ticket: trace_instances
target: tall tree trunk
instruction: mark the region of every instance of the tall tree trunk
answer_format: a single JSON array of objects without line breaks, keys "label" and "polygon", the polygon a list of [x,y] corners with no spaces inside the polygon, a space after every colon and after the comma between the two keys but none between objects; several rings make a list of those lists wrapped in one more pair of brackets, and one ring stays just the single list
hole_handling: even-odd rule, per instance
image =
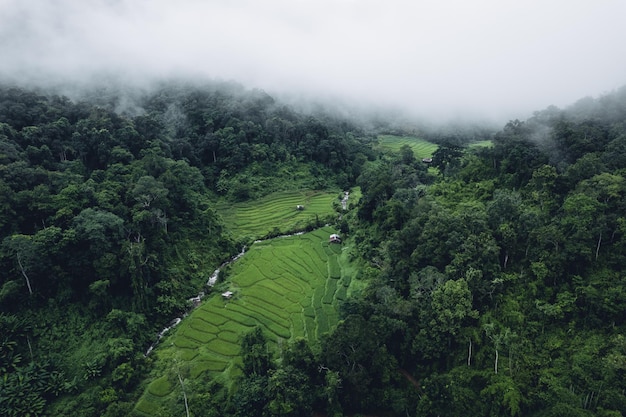
[{"label": "tall tree trunk", "polygon": [[495,359],[494,366],[495,374],[499,373],[498,372],[498,359],[499,355],[497,347],[495,350]]},{"label": "tall tree trunk", "polygon": [[181,376],[179,371],[177,369],[178,378],[181,385],[181,387],[184,399],[185,408],[186,412],[186,416],[189,417],[190,415],[189,413],[188,402],[184,386],[183,380]]},{"label": "tall tree trunk", "polygon": [[34,362],[34,357],[32,348],[29,336],[27,335],[26,337],[29,350],[31,359],[31,362]]},{"label": "tall tree trunk", "polygon": [[595,255],[595,260],[597,261],[599,255],[600,245],[601,247],[602,236],[602,232],[600,232],[599,238],[597,244]]},{"label": "tall tree trunk", "polygon": [[31,285],[30,280],[22,263],[20,254],[18,251],[17,256],[18,264],[20,268],[21,272],[24,277],[26,281],[30,296],[34,294],[33,293]]},{"label": "tall tree trunk", "polygon": [[472,342],[471,337],[469,340],[468,355],[467,363],[468,367],[471,366],[472,347]]}]

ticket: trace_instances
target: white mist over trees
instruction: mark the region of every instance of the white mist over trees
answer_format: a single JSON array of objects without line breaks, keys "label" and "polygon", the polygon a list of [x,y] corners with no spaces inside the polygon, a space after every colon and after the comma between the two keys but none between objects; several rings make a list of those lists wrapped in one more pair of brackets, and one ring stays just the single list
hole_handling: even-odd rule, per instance
[{"label": "white mist over trees", "polygon": [[553,104],[561,107],[583,96],[604,94],[625,83],[626,58],[615,46],[626,34],[621,18],[626,14],[626,4],[619,1],[564,1],[511,3],[488,0],[469,2],[455,0],[437,1],[272,0],[260,2],[245,0],[226,1],[104,0],[74,1],[0,0],[0,78],[19,82],[60,80],[75,82],[101,81],[103,76],[111,74],[138,82],[149,78],[190,76],[232,80],[273,93],[286,93],[393,107],[431,118],[489,117],[503,120],[528,117],[532,111]]}]

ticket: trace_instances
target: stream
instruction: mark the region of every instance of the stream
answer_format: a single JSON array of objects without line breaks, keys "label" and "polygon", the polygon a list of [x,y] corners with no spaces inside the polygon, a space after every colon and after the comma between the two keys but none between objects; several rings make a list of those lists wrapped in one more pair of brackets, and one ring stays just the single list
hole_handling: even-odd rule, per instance
[{"label": "stream", "polygon": [[[162,329],[157,335],[156,340],[149,346],[144,355],[146,357],[150,354],[167,332],[176,326],[192,311],[200,305],[202,300],[206,295],[204,291],[202,291],[196,296],[188,299],[192,306],[189,310],[182,315],[182,317],[177,317],[170,321],[167,326]],[[211,288],[216,284],[220,271],[240,259],[246,252],[248,248],[245,245],[240,252],[221,264],[212,274],[209,278],[206,285]],[[307,232],[303,232],[281,235],[270,238],[255,240],[253,244],[269,240],[302,235]],[[347,210],[347,204],[349,196],[349,192],[345,190],[341,203],[343,211]]]},{"label": "stream", "polygon": [[[177,317],[169,322],[170,323],[158,333],[157,338],[150,346],[145,353],[144,356],[148,356],[156,346],[164,335],[170,330],[181,322],[183,318],[187,316],[191,311],[200,305],[201,301],[206,294],[203,290],[196,296],[189,299],[188,300],[192,306],[190,310],[186,312],[182,317]],[[247,252],[247,248],[245,245],[239,253],[221,264],[220,267],[215,270],[209,278],[206,285],[211,288],[216,284],[220,271],[224,268],[230,265],[242,257]],[[252,243],[260,242],[263,240],[258,240]]]}]

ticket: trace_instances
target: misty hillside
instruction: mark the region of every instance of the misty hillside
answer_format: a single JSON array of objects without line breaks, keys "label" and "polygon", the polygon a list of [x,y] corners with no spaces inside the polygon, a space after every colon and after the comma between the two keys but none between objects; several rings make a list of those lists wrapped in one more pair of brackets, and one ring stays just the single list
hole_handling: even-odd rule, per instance
[{"label": "misty hillside", "polygon": [[[216,199],[243,200],[275,191],[343,187],[354,182],[361,166],[374,156],[361,132],[349,122],[299,113],[288,106],[276,104],[267,94],[228,84],[199,87],[168,83],[152,91],[87,91],[74,100],[44,91],[5,86],[0,89],[0,180],[2,213],[0,217],[2,280],[3,371],[11,378],[3,381],[3,393],[20,392],[43,372],[45,379],[18,401],[37,404],[36,414],[48,409],[45,403],[55,398],[99,389],[90,381],[124,368],[125,376],[116,389],[133,390],[148,365],[142,355],[161,325],[187,309],[187,299],[207,290],[203,286],[217,265],[239,250],[241,236],[230,236],[214,209]],[[9,401],[2,410],[23,410]]]},{"label": "misty hillside", "polygon": [[[526,120],[512,120],[497,130],[471,123],[435,128],[345,117],[319,106],[306,109],[234,83],[165,82],[148,88],[114,87],[66,92],[3,85],[0,94],[0,416],[307,416],[311,415],[442,416],[618,416],[626,413],[626,321],[626,276],[626,87],[596,98],[585,98],[565,108],[547,107]],[[201,303],[219,304],[238,270],[224,268],[214,288],[206,284],[215,269],[257,238],[232,231],[219,211],[244,207],[269,217],[285,195],[342,195],[349,190],[354,199],[342,209],[339,199],[296,231],[318,233],[301,237],[331,278],[311,291],[339,321],[314,336],[275,338],[268,316],[251,325],[232,312],[250,331],[227,336],[241,351],[228,353],[238,365],[235,371],[188,369],[182,357],[206,348],[197,340],[192,348],[145,353],[163,327],[192,309],[190,299],[203,292]],[[304,249],[278,242],[270,231],[264,243],[305,280],[310,266],[297,256]],[[423,162],[407,143],[411,138],[429,146],[433,161]],[[329,290],[339,271],[350,275],[341,298]],[[326,242],[329,229],[339,231],[342,242],[333,246]],[[285,310],[310,308],[280,300]],[[247,257],[251,271],[266,268]],[[194,325],[209,328],[215,324],[197,319]],[[253,215],[240,230],[257,225]],[[289,199],[290,217],[300,209]],[[378,135],[383,133],[386,146],[380,146]]]},{"label": "misty hillside", "polygon": [[[64,122],[66,143],[58,139],[53,142],[24,140],[21,146],[47,147],[60,161],[81,159],[88,170],[102,169],[111,163],[112,148],[128,150],[137,160],[139,151],[147,146],[159,146],[166,155],[200,169],[208,186],[215,191],[223,193],[230,189],[230,194],[266,191],[277,165],[292,160],[309,162],[321,171],[325,171],[343,186],[355,180],[362,161],[353,163],[358,153],[369,152],[354,138],[363,136],[358,127],[345,120],[336,119],[328,114],[303,114],[284,104],[276,104],[273,98],[261,91],[245,91],[241,86],[233,84],[200,85],[176,83],[148,92],[133,89],[93,90],[79,96],[80,101],[73,103],[60,96],[47,97],[18,89],[4,88],[1,106],[2,121],[18,131],[27,126],[37,126],[44,130]],[[96,150],[83,143],[71,143],[70,138],[105,128],[112,137],[95,138],[91,141],[102,141]],[[251,184],[245,174],[253,174],[255,181]]]}]

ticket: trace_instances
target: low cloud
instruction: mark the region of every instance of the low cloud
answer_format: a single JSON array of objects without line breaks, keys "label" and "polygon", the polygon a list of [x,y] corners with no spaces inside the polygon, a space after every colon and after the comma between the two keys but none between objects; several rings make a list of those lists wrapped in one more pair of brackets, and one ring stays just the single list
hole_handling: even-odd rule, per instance
[{"label": "low cloud", "polygon": [[621,41],[626,38],[626,26],[621,21],[626,14],[626,3],[620,0],[565,0],[513,2],[497,0],[464,1],[460,0],[266,0],[262,1],[244,0],[0,0],[0,77],[6,80],[42,83],[51,80],[87,82],[112,74],[136,82],[163,77],[206,77],[240,82],[247,86],[281,94],[291,94],[394,107],[427,117],[460,117],[523,118],[549,105],[565,106],[586,95],[598,95],[626,84],[626,55],[621,52]]}]

